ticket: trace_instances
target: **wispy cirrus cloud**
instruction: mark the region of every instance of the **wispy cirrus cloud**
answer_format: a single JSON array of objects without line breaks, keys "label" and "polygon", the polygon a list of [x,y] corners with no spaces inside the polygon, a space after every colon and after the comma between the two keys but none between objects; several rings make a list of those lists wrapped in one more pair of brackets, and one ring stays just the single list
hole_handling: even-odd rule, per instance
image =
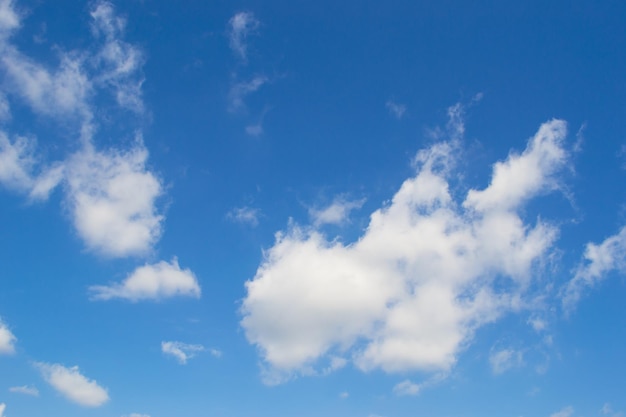
[{"label": "wispy cirrus cloud", "polygon": [[[559,181],[559,173],[568,162],[568,153],[564,146],[566,123],[558,119],[542,124],[521,154],[511,153],[506,160],[495,164],[490,184],[485,189],[471,189],[462,201],[455,201],[449,190],[448,177],[458,155],[457,147],[464,130],[461,106],[452,106],[449,111],[448,131],[450,139],[419,152],[416,158],[416,175],[406,180],[387,205],[372,213],[367,231],[356,241],[345,245],[336,239],[328,240],[317,231],[293,226],[287,231],[278,233],[275,244],[267,250],[254,278],[246,283],[247,294],[242,303],[242,326],[250,343],[257,346],[266,365],[274,372],[272,382],[304,372],[336,352],[349,355],[356,366],[362,370],[381,369],[387,372],[402,372],[412,370],[447,372],[455,363],[460,352],[471,340],[476,329],[499,318],[504,312],[522,309],[533,271],[550,252],[559,230],[539,217],[535,222],[525,222],[520,214],[528,201],[553,190]],[[501,289],[495,290],[495,282],[506,283]]]},{"label": "wispy cirrus cloud", "polygon": [[626,227],[622,227],[617,234],[610,236],[599,244],[593,243],[587,243],[584,254],[584,262],[579,265],[575,272],[574,276],[564,287],[561,292],[563,307],[566,312],[570,312],[575,306],[586,290],[593,287],[602,280],[612,271],[618,271],[622,272],[626,271]]},{"label": "wispy cirrus cloud", "polygon": [[234,222],[243,224],[247,224],[253,227],[257,226],[259,222],[260,210],[252,207],[245,206],[243,207],[238,207],[234,208],[227,213],[227,218]]},{"label": "wispy cirrus cloud", "polygon": [[252,12],[245,11],[237,13],[229,20],[229,28],[228,32],[229,38],[229,44],[231,49],[236,56],[244,62],[247,60],[248,52],[248,47],[247,40],[250,35],[255,34],[261,24],[256,18]]},{"label": "wispy cirrus cloud", "polygon": [[397,119],[401,119],[404,115],[406,112],[406,105],[399,103],[396,102],[392,100],[388,100],[385,105],[391,115],[392,115]]},{"label": "wispy cirrus cloud", "polygon": [[[193,358],[197,354],[206,350],[205,347],[199,344],[189,344],[177,341],[163,341],[161,344],[161,348],[163,353],[174,357],[182,365],[186,364],[189,359]],[[212,353],[214,356],[216,355]]]},{"label": "wispy cirrus cloud", "polygon": [[25,385],[23,386],[17,386],[11,387],[10,386],[9,391],[13,393],[17,393],[31,396],[38,397],[39,395],[39,391],[35,386],[31,386]]},{"label": "wispy cirrus cloud", "polygon": [[89,290],[92,300],[124,299],[135,302],[146,300],[160,300],[175,297],[185,297],[200,298],[201,290],[197,279],[190,269],[181,269],[175,257],[171,262],[161,261],[155,264],[147,264],[136,269],[122,282],[105,285],[90,286]]},{"label": "wispy cirrus cloud", "polygon": [[[18,136],[12,142],[4,132],[0,130],[0,184],[11,190],[27,194],[31,200],[46,200],[51,192],[63,179],[64,165],[56,163],[51,166],[42,166],[35,154],[36,142],[30,138]],[[40,170],[36,174],[34,170]]]},{"label": "wispy cirrus cloud", "polygon": [[242,111],[246,109],[245,98],[249,95],[255,92],[268,82],[268,78],[264,75],[257,75],[248,81],[243,81],[235,82],[231,87],[228,97],[228,110],[233,113]]},{"label": "wispy cirrus cloud", "polygon": [[103,40],[102,44],[92,60],[98,71],[96,82],[110,88],[113,92],[117,102],[120,106],[140,113],[144,110],[141,87],[144,81],[141,71],[144,61],[143,53],[138,47],[123,40],[126,23],[125,19],[117,15],[112,4],[107,2],[99,2],[90,13],[92,20],[92,31],[97,39]]},{"label": "wispy cirrus cloud", "polygon": [[494,374],[498,375],[515,368],[520,367],[523,363],[523,352],[512,348],[505,348],[503,349],[492,349],[489,355],[489,362]]},{"label": "wispy cirrus cloud", "polygon": [[77,366],[68,368],[59,364],[51,364],[39,362],[34,364],[41,373],[45,381],[66,398],[72,402],[87,407],[100,407],[109,401],[108,391],[99,385],[95,380],[90,380],[82,374]]}]

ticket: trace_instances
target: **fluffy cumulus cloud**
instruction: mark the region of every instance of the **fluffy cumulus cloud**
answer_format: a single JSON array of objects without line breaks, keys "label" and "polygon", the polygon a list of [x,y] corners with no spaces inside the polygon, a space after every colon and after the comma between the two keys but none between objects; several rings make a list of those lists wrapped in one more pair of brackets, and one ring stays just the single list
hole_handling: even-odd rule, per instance
[{"label": "fluffy cumulus cloud", "polygon": [[[4,413],[6,408],[6,404],[4,403],[0,403],[0,417],[4,417],[5,415]],[[1,9],[0,12],[1,14]]]},{"label": "fluffy cumulus cloud", "polygon": [[0,354],[13,354],[15,351],[15,344],[17,339],[14,335],[10,330],[7,325],[0,320]]},{"label": "fluffy cumulus cloud", "polygon": [[563,305],[566,311],[570,311],[575,305],[581,297],[585,289],[593,287],[600,281],[610,272],[616,270],[622,272],[626,271],[626,227],[623,227],[618,233],[605,239],[602,243],[598,244],[592,243],[587,244],[584,255],[584,263],[579,266],[573,278],[565,287],[562,292]]},{"label": "fluffy cumulus cloud", "polygon": [[190,269],[181,269],[175,257],[171,262],[161,261],[155,264],[147,264],[138,268],[127,277],[124,281],[106,286],[93,286],[89,288],[93,300],[108,300],[116,298],[126,299],[131,301],[150,300],[159,300],[179,296],[199,298],[201,294],[201,289],[195,276]]},{"label": "fluffy cumulus cloud", "polygon": [[255,33],[260,24],[252,12],[238,12],[229,21],[229,40],[230,48],[237,57],[244,61],[247,59],[248,48],[247,43],[247,39],[250,35]]},{"label": "fluffy cumulus cloud", "polygon": [[97,407],[101,406],[109,400],[108,392],[94,380],[90,380],[80,373],[79,368],[75,366],[68,368],[58,364],[36,363],[37,367],[48,384],[69,400],[77,404],[87,407]]},{"label": "fluffy cumulus cloud", "polygon": [[319,226],[325,224],[341,225],[347,222],[351,211],[361,208],[365,200],[350,200],[344,196],[337,196],[331,204],[323,208],[309,208],[309,214],[312,219],[315,226]]},{"label": "fluffy cumulus cloud", "polygon": [[17,393],[31,396],[38,397],[39,395],[39,391],[36,387],[24,385],[25,386],[19,386],[11,387],[10,386],[9,391],[13,393]]},{"label": "fluffy cumulus cloud", "polygon": [[565,146],[566,122],[554,119],[542,125],[521,154],[511,152],[507,159],[494,165],[490,184],[485,189],[470,189],[464,198],[454,198],[449,185],[459,145],[456,139],[464,130],[457,106],[451,108],[449,129],[453,140],[436,144],[418,153],[416,160],[416,174],[405,181],[389,203],[371,214],[369,227],[356,242],[345,244],[337,239],[329,240],[316,229],[291,226],[289,230],[277,233],[275,244],[267,250],[255,276],[245,284],[247,293],[242,303],[242,326],[249,341],[258,347],[272,382],[303,373],[335,356],[348,358],[361,370],[381,369],[388,372],[415,370],[446,372],[455,364],[459,352],[470,343],[475,330],[506,312],[523,309],[533,290],[533,279],[544,258],[549,255],[558,233],[556,227],[540,219],[524,219],[522,215],[527,202],[558,187],[559,171],[569,162]]},{"label": "fluffy cumulus cloud", "polygon": [[186,364],[188,360],[194,357],[197,353],[202,352],[206,350],[204,346],[197,344],[189,344],[181,342],[175,341],[162,341],[161,346],[162,352],[167,355],[173,356],[181,364]]},{"label": "fluffy cumulus cloud", "polygon": [[97,151],[90,145],[69,159],[66,169],[67,199],[77,231],[91,249],[108,256],[114,257],[146,254],[160,235],[162,216],[156,212],[155,201],[162,193],[162,184],[157,176],[145,168],[148,153],[141,141],[137,141],[133,148],[125,151],[110,150],[105,152]]}]

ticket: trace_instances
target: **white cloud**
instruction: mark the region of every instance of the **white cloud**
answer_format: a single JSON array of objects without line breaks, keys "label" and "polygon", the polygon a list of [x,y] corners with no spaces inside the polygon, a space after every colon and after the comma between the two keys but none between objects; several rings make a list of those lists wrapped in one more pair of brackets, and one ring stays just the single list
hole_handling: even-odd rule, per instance
[{"label": "white cloud", "polygon": [[20,96],[38,113],[49,116],[58,117],[78,116],[86,120],[91,119],[91,112],[88,105],[88,99],[92,93],[92,85],[83,68],[84,56],[78,53],[61,53],[59,68],[52,72],[23,54],[10,45],[3,45],[3,55],[0,61],[6,72],[9,91]]},{"label": "white cloud", "polygon": [[550,417],[570,417],[573,415],[574,411],[573,407],[569,406],[568,406],[550,415]]},{"label": "white cloud", "polygon": [[59,364],[35,363],[46,382],[69,400],[77,404],[88,407],[99,407],[108,401],[109,397],[106,389],[102,387],[94,380],[90,380],[81,374],[77,366],[67,368]]},{"label": "white cloud", "polygon": [[36,145],[34,141],[28,138],[22,137],[17,137],[12,143],[5,133],[0,130],[0,184],[12,190],[29,194],[30,198],[34,200],[45,200],[53,189],[62,181],[64,168],[60,163],[43,169],[36,177],[33,172],[38,163],[34,151]]},{"label": "white cloud", "polygon": [[584,256],[586,262],[580,265],[576,271],[574,276],[563,289],[561,294],[564,308],[566,311],[570,311],[580,299],[586,288],[590,288],[594,286],[605,277],[607,273],[616,270],[622,272],[626,271],[626,225],[615,235],[608,237],[601,244],[587,243]]},{"label": "white cloud", "polygon": [[104,87],[112,90],[118,104],[122,107],[140,112],[144,109],[140,90],[144,79],[140,71],[144,61],[143,56],[139,48],[122,40],[125,24],[125,20],[117,16],[112,5],[104,1],[97,2],[91,12],[92,20],[92,31],[96,39],[102,41],[97,47],[81,51],[59,52],[59,68],[51,70],[29,58],[8,42],[7,36],[1,36],[3,26],[14,28],[19,27],[19,20],[10,2],[4,1],[0,6],[0,46],[3,52],[0,62],[6,73],[9,91],[21,97],[38,113],[59,118],[78,116],[82,123],[90,125],[93,121],[93,113],[90,102],[98,87]]},{"label": "white cloud", "polygon": [[291,226],[288,231],[277,233],[275,244],[267,250],[254,278],[246,283],[247,294],[242,303],[242,326],[249,342],[257,346],[267,367],[286,378],[298,373],[302,374],[329,355],[347,354],[361,370],[381,369],[388,372],[401,372],[410,370],[447,371],[455,364],[458,355],[470,342],[477,328],[498,318],[503,312],[523,309],[534,270],[549,253],[559,230],[538,218],[533,224],[521,218],[525,202],[557,186],[557,173],[567,162],[563,141],[566,134],[565,121],[553,120],[542,125],[521,155],[511,153],[505,161],[495,165],[490,185],[483,190],[470,190],[464,201],[455,201],[449,191],[448,176],[456,154],[455,141],[463,130],[460,108],[450,109],[452,142],[440,143],[418,153],[415,176],[406,180],[388,204],[371,214],[370,223],[364,234],[354,243],[344,244],[337,239],[328,240],[317,231]]},{"label": "white cloud", "polygon": [[11,387],[10,386],[9,391],[13,393],[18,393],[37,397],[39,396],[39,392],[37,388],[33,386],[29,386],[23,385],[25,386],[19,386]]},{"label": "white cloud", "polygon": [[14,335],[9,329],[7,325],[0,320],[0,354],[13,354],[15,351],[15,344],[17,339]]},{"label": "white cloud", "polygon": [[147,264],[136,269],[122,283],[115,283],[108,286],[93,286],[89,288],[92,300],[107,300],[118,298],[134,301],[147,300],[159,300],[179,296],[199,298],[201,294],[201,289],[195,276],[190,269],[181,269],[175,257],[170,263],[163,261],[151,265]]},{"label": "white cloud", "polygon": [[95,5],[90,14],[93,18],[92,31],[97,38],[103,38],[104,42],[100,50],[94,58],[98,71],[96,78],[97,82],[113,89],[118,105],[139,112],[143,111],[143,105],[141,87],[144,80],[139,71],[144,63],[143,55],[139,48],[122,40],[126,24],[126,20],[116,15],[112,3],[101,1]]},{"label": "white cloud", "polygon": [[0,417],[4,417],[4,412],[6,408],[6,404],[4,403],[0,403]]},{"label": "white cloud", "polygon": [[414,383],[407,379],[395,385],[393,389],[394,394],[400,396],[414,396],[418,394],[421,390],[421,385]]},{"label": "white cloud", "polygon": [[0,60],[0,65],[3,69],[6,77],[5,84],[9,91],[23,98],[38,113],[50,116],[65,116],[80,115],[85,118],[90,114],[87,104],[87,99],[91,92],[91,84],[82,68],[84,54],[61,52],[59,67],[53,72],[23,54],[9,42],[9,36],[20,26],[19,17],[11,1],[3,0],[0,4],[0,49],[2,53]]},{"label": "white cloud", "polygon": [[364,199],[358,200],[350,200],[343,196],[337,196],[330,205],[322,209],[316,208],[309,208],[309,214],[311,217],[315,226],[327,224],[341,225],[348,221],[349,215],[352,210],[361,208],[365,201]]},{"label": "white cloud", "polygon": [[188,360],[194,357],[198,353],[206,350],[203,345],[195,344],[189,344],[181,342],[175,341],[163,341],[161,344],[161,348],[163,353],[175,357],[180,364],[186,364]]},{"label": "white cloud", "polygon": [[250,94],[255,92],[268,82],[268,78],[263,75],[256,75],[249,81],[243,81],[235,83],[231,86],[228,97],[228,110],[231,112],[235,112],[243,110],[246,108],[244,99]]},{"label": "white cloud", "polygon": [[233,221],[244,224],[248,224],[255,228],[258,224],[259,210],[255,208],[249,207],[242,207],[238,208],[233,208],[226,216]]},{"label": "white cloud", "polygon": [[71,157],[67,164],[67,199],[76,229],[89,248],[108,256],[117,257],[132,255],[141,255],[147,253],[160,235],[163,217],[155,211],[155,201],[163,192],[160,180],[151,172],[146,169],[146,161],[149,153],[139,140],[132,148],[123,152],[112,150],[105,152],[99,152],[89,146]]},{"label": "white cloud", "polygon": [[[35,154],[35,141],[27,138],[17,137],[12,143],[4,132],[0,132],[0,184],[13,190],[26,193],[34,200],[44,200],[60,182],[65,181],[66,200],[77,231],[90,249],[105,255],[115,257],[146,254],[160,236],[163,217],[155,211],[156,200],[162,193],[162,184],[157,176],[146,169],[147,151],[140,140],[132,148],[123,152],[114,150],[99,153],[90,144],[64,162],[41,168]],[[39,170],[38,175],[34,174],[35,169]]]},{"label": "white cloud", "polygon": [[489,356],[489,360],[492,370],[494,374],[501,374],[505,372],[514,368],[519,367],[523,364],[523,352],[513,349],[504,349],[496,350],[492,349]]},{"label": "white cloud", "polygon": [[392,115],[398,119],[401,119],[404,115],[406,111],[406,106],[402,104],[394,102],[393,100],[390,100],[386,102],[386,106],[389,111]]},{"label": "white cloud", "polygon": [[231,50],[243,61],[247,61],[247,37],[255,33],[258,28],[260,23],[251,12],[239,12],[232,17],[229,21],[229,42]]},{"label": "white cloud", "polygon": [[132,413],[131,414],[127,416],[122,416],[125,417],[150,417],[150,416],[146,414]]}]

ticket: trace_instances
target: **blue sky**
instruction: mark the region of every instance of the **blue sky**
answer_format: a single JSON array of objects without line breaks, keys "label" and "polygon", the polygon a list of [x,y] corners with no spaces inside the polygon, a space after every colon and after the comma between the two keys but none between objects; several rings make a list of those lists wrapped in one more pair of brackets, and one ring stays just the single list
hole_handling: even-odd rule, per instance
[{"label": "blue sky", "polygon": [[626,6],[619,1],[479,2],[441,1],[415,2],[164,1],[94,2],[0,0],[0,417],[76,416],[113,417],[295,416],[394,417],[518,416],[580,417],[625,415],[626,259],[626,75]]}]

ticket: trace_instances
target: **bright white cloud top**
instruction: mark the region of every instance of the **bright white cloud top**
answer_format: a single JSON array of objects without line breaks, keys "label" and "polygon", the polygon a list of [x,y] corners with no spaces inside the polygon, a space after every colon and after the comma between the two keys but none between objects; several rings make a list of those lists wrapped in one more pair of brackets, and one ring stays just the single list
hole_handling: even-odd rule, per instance
[{"label": "bright white cloud top", "polygon": [[156,212],[155,201],[162,193],[161,181],[144,167],[148,154],[139,139],[134,148],[124,152],[116,151],[98,152],[90,147],[72,157],[67,165],[68,201],[72,211],[76,229],[90,248],[105,255],[115,257],[146,254],[160,236],[163,217]]},{"label": "bright white cloud top", "polygon": [[99,407],[105,404],[109,399],[107,390],[99,385],[95,380],[91,380],[81,374],[77,366],[69,368],[59,364],[35,363],[36,367],[38,368],[46,382],[66,398],[71,401],[79,405],[87,407]]},{"label": "bright white cloud top", "polygon": [[82,417],[87,406],[96,415],[136,417],[226,415],[290,417],[304,414],[348,417],[479,416],[622,416],[624,403],[626,331],[626,230],[624,218],[625,95],[626,3],[585,0],[543,2],[370,2],[360,9],[349,2],[261,2],[238,6],[230,2],[194,2],[184,7],[162,0],[132,2],[0,0],[0,387],[0,417],[51,415]]},{"label": "bright white cloud top", "polygon": [[94,286],[90,287],[91,298],[95,300],[108,300],[118,298],[134,301],[149,300],[158,300],[178,296],[200,298],[201,290],[197,279],[190,269],[181,269],[175,257],[171,262],[161,261],[155,264],[148,264],[138,268],[133,272],[121,283],[115,283],[108,286]]},{"label": "bright white cloud top", "polygon": [[540,261],[549,254],[558,232],[556,227],[540,219],[525,223],[520,213],[526,202],[557,187],[559,171],[568,163],[565,146],[566,124],[560,120],[552,120],[542,125],[522,154],[512,153],[506,160],[495,164],[490,186],[482,190],[470,189],[464,201],[456,201],[450,192],[448,178],[455,163],[456,142],[439,143],[417,154],[417,175],[405,181],[388,205],[374,212],[364,235],[354,244],[329,241],[317,231],[295,227],[277,235],[276,243],[268,251],[254,278],[246,284],[247,293],[242,306],[242,325],[250,342],[258,346],[264,360],[278,373],[302,372],[327,355],[348,355],[357,367],[365,371],[380,368],[388,372],[450,370],[462,349],[470,342],[476,329],[507,312],[526,308],[528,290]]}]

